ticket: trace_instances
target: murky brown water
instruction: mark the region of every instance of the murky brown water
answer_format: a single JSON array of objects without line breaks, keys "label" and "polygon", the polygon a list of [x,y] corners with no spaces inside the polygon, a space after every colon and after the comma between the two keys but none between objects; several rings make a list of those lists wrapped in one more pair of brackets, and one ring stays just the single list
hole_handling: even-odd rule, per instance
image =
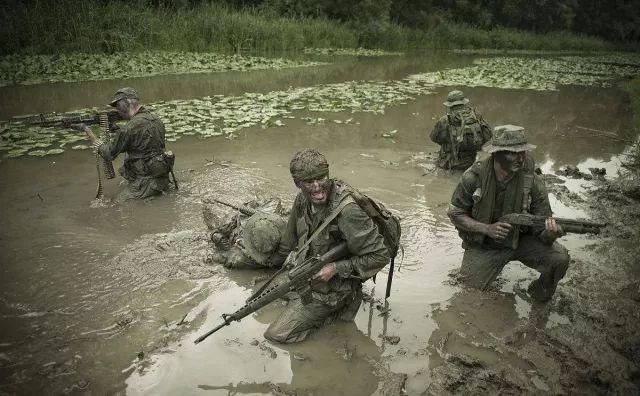
[{"label": "murky brown water", "polygon": [[[426,154],[437,150],[427,137],[436,119],[443,113],[442,102],[449,88],[387,110],[385,114],[353,113],[354,123],[312,126],[293,118],[283,127],[263,130],[258,127],[244,129],[237,140],[184,138],[169,146],[177,154],[176,169],[181,191],[152,201],[100,206],[90,205],[95,192],[95,162],[89,152],[67,152],[57,157],[6,159],[0,163],[1,251],[0,341],[0,390],[9,393],[70,392],[152,394],[267,394],[278,389],[325,395],[368,395],[376,392],[392,372],[408,373],[407,393],[419,394],[429,385],[432,363],[428,349],[436,330],[446,332],[457,320],[438,313],[461,300],[451,299],[461,288],[447,283],[447,273],[459,265],[462,250],[456,233],[444,212],[460,174],[430,171]],[[237,204],[254,196],[279,196],[289,203],[296,191],[288,173],[288,161],[299,148],[316,147],[328,156],[332,174],[377,197],[402,214],[405,255],[394,280],[388,316],[381,315],[376,302],[364,304],[354,323],[328,326],[303,344],[283,347],[266,343],[261,335],[281,307],[275,305],[222,330],[196,347],[191,341],[218,322],[221,313],[236,310],[252,290],[254,271],[232,272],[202,263],[208,247],[200,200],[211,195]],[[147,101],[276,90],[323,83],[365,79],[397,79],[413,73],[469,62],[469,57],[426,55],[412,58],[350,59],[322,68],[242,73],[156,77],[130,80],[1,88],[0,119],[23,113],[70,110],[104,103],[115,88],[126,84],[138,87]],[[511,123],[527,126],[543,170],[553,170],[565,165],[605,166],[614,175],[618,164],[614,158],[623,150],[625,144],[584,128],[616,132],[629,129],[631,117],[623,96],[615,89],[566,87],[554,92],[541,92],[460,87],[492,125]],[[487,315],[474,318],[484,324],[500,321],[498,332],[528,315],[529,304],[511,294]],[[517,281],[536,276],[523,266],[512,265],[504,275],[507,296]],[[562,242],[578,257],[589,237],[568,235]],[[384,292],[385,276],[380,276],[377,285],[368,284],[365,289],[379,300]],[[553,199],[554,210],[566,218],[578,212]],[[398,129],[396,141],[380,138],[381,132]],[[106,196],[114,196],[118,189],[117,181],[108,181]],[[381,335],[400,336],[397,346],[385,342]],[[553,325],[563,325],[565,318],[549,318]],[[337,115],[313,113],[330,120]],[[207,160],[228,161],[228,167]]]}]

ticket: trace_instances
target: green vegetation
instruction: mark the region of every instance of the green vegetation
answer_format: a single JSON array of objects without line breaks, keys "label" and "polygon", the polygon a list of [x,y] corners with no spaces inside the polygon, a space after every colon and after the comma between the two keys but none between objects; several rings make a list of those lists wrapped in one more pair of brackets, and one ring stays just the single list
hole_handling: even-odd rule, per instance
[{"label": "green vegetation", "polygon": [[304,54],[311,55],[325,55],[348,56],[383,56],[404,55],[400,52],[390,52],[377,49],[355,48],[356,49],[346,48],[305,48],[303,51]]},{"label": "green vegetation", "polygon": [[[17,0],[8,0],[0,10],[0,54],[38,54],[135,52],[145,50],[204,52],[224,51],[234,53],[282,51],[298,51],[304,48],[379,48],[392,51],[420,48],[493,48],[549,50],[601,50],[611,48],[604,40],[567,33],[550,33],[539,35],[518,30],[496,27],[486,31],[468,24],[437,21],[427,25],[410,27],[391,22],[389,14],[377,9],[367,12],[357,8],[339,13],[294,14],[281,12],[276,6],[256,8],[235,8],[215,2],[183,1],[183,7],[151,6],[142,1],[113,1],[33,0],[25,3]],[[383,1],[368,3],[388,4]],[[336,2],[336,7],[340,4],[351,2]],[[345,20],[350,15],[356,19]]]},{"label": "green vegetation", "polygon": [[[290,118],[301,119],[310,124],[322,124],[329,122],[346,125],[356,123],[352,114],[364,112],[383,114],[388,107],[404,104],[418,96],[430,94],[443,86],[470,86],[479,85],[491,87],[548,90],[557,88],[557,84],[566,84],[590,86],[601,86],[621,77],[640,74],[640,55],[630,54],[612,54],[598,57],[565,57],[541,59],[528,57],[487,58],[479,59],[474,66],[413,75],[400,80],[380,81],[354,81],[295,88],[289,90],[264,93],[248,93],[238,96],[224,96],[220,95],[186,100],[176,100],[148,104],[151,109],[164,121],[167,129],[166,139],[171,142],[186,136],[236,138],[243,129],[259,126],[263,128],[284,126]],[[37,127],[28,124],[28,118],[21,117],[13,122],[0,123],[0,153],[8,157],[52,155],[68,148],[77,149],[87,148],[85,135],[66,130]],[[383,130],[382,137],[394,139],[396,132]]]},{"label": "green vegetation", "polygon": [[143,51],[134,53],[96,54],[26,55],[10,55],[3,57],[0,63],[0,87],[13,84],[36,84],[46,82],[63,82],[137,77],[149,75],[231,71],[241,71],[263,69],[277,69],[306,66],[316,66],[324,63],[305,61],[298,61],[280,58],[269,58],[246,56],[229,56],[211,53],[176,52],[154,51]]}]

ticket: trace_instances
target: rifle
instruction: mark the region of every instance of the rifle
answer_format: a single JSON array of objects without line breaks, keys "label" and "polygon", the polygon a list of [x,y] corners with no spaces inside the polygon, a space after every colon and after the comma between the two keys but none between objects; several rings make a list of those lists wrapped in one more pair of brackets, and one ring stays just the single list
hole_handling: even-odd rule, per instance
[{"label": "rifle", "polygon": [[[606,223],[599,223],[582,220],[559,218],[554,217],[556,223],[562,227],[563,231],[571,233],[580,233],[578,234],[591,233],[598,234],[601,228],[605,227]],[[499,221],[509,223],[513,225],[544,227],[547,216],[541,216],[524,213],[511,213],[500,218]]]},{"label": "rifle", "polygon": [[255,209],[252,209],[245,206],[238,206],[222,201],[212,198],[208,198],[210,199],[204,199],[203,202],[208,204],[212,204],[216,203],[221,204],[234,209],[247,216],[251,216],[257,212]]},{"label": "rifle", "polygon": [[194,342],[196,345],[220,329],[230,324],[234,321],[239,321],[250,314],[267,305],[291,291],[297,291],[302,294],[310,287],[311,281],[311,277],[317,273],[326,264],[335,261],[345,256],[348,252],[348,248],[346,242],[342,242],[321,256],[312,257],[295,266],[288,271],[286,280],[270,287],[266,289],[256,297],[247,301],[245,305],[231,314],[222,314],[223,322],[211,330],[197,338]]}]

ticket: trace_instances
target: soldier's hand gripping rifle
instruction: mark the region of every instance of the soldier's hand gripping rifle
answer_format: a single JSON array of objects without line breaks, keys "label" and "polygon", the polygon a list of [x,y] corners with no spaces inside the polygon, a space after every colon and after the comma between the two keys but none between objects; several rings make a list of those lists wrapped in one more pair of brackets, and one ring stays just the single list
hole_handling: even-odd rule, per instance
[{"label": "soldier's hand gripping rifle", "polygon": [[[607,224],[580,220],[570,219],[553,217],[558,225],[560,225],[563,231],[567,233],[580,233],[578,234],[591,233],[598,234],[601,228],[605,227]],[[500,218],[499,221],[508,223],[514,225],[544,227],[547,217],[523,213],[511,213]]]},{"label": "soldier's hand gripping rifle", "polygon": [[280,282],[265,289],[257,296],[247,301],[245,305],[232,314],[222,314],[223,323],[206,333],[197,338],[194,342],[196,345],[220,329],[230,324],[234,321],[240,321],[245,317],[292,291],[301,291],[309,288],[313,276],[325,265],[335,261],[345,256],[348,252],[347,243],[343,242],[319,257],[312,257],[295,266],[287,272],[286,280]]}]

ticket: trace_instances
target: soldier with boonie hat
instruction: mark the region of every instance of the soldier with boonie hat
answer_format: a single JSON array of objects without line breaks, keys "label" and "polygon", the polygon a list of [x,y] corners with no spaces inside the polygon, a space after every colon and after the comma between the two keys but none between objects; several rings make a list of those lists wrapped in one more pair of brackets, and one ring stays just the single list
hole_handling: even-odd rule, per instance
[{"label": "soldier with boonie hat", "polygon": [[443,104],[447,109],[447,114],[441,117],[436,123],[430,135],[431,140],[440,146],[438,159],[436,164],[439,168],[463,170],[472,165],[476,158],[477,153],[485,142],[491,138],[491,128],[477,111],[468,105],[469,101],[460,90],[454,90],[448,93],[447,99]]},{"label": "soldier with boonie hat", "polygon": [[[462,246],[465,250],[460,270],[463,281],[470,286],[484,290],[488,289],[509,261],[519,261],[540,273],[539,277],[530,284],[528,290],[530,297],[539,302],[546,302],[551,299],[560,280],[564,277],[570,260],[567,250],[555,240],[565,233],[553,217],[546,188],[542,177],[534,172],[535,164],[530,151],[537,147],[528,143],[525,129],[520,126],[508,124],[495,127],[491,140],[483,146],[483,150],[491,155],[485,159],[477,162],[463,173],[461,180],[453,194],[448,212],[449,217],[457,229],[462,240]],[[544,226],[534,227],[520,227],[501,221],[502,216],[513,213],[526,213],[546,217]]]}]

